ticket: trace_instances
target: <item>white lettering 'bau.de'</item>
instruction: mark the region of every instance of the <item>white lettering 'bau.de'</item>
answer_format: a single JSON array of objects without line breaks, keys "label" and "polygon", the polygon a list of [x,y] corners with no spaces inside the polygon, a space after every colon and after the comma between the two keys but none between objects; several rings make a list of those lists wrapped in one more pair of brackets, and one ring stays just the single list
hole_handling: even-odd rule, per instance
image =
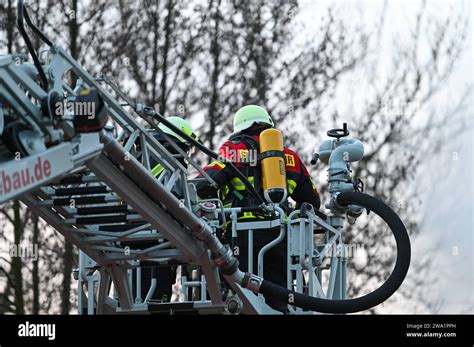
[{"label": "white lettering 'bau.de'", "polygon": [[43,324],[29,323],[27,320],[25,324],[19,324],[18,329],[18,337],[48,337],[48,340],[55,340],[55,324]]}]

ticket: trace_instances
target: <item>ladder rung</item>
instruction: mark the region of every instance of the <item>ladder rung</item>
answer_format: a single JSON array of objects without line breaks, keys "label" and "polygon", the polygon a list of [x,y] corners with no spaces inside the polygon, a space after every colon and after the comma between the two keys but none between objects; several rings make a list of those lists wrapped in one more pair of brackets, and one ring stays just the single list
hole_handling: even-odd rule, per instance
[{"label": "ladder rung", "polygon": [[53,204],[53,205],[58,206],[70,205],[71,204],[71,200],[74,200],[74,205],[89,204],[104,203],[108,201],[110,201],[105,198],[107,197],[103,195],[101,196],[82,197],[72,198],[56,198],[52,200]]},{"label": "ladder rung", "polygon": [[107,186],[102,186],[80,187],[65,188],[61,188],[55,189],[54,193],[56,196],[60,196],[81,195],[92,194],[105,193],[109,191]]},{"label": "ladder rung", "polygon": [[94,215],[99,214],[116,213],[127,212],[128,210],[128,205],[124,204],[122,205],[101,206],[93,207],[81,207],[77,208],[77,214],[80,215]]},{"label": "ladder rung", "polygon": [[[82,240],[87,243],[97,243],[112,242],[121,241],[123,246],[127,245],[132,246],[139,243],[142,244],[152,245],[156,245],[158,240],[164,240],[164,236],[158,233],[154,233],[150,230],[145,230],[143,231],[139,231],[133,235],[122,236],[117,233],[117,236],[111,235],[97,235],[84,237]],[[134,248],[140,248],[139,246]],[[90,234],[86,232],[86,234]]]},{"label": "ladder rung", "polygon": [[118,232],[123,231],[127,231],[138,227],[147,224],[144,222],[140,222],[136,223],[132,223],[119,225],[102,225],[98,227],[98,230],[101,231],[116,231]]},{"label": "ladder rung", "polygon": [[59,182],[59,184],[79,184],[84,183],[97,182],[98,180],[96,176],[89,175],[85,176],[81,175],[74,175],[62,178]]},{"label": "ladder rung", "polygon": [[128,216],[126,215],[104,215],[106,216],[86,217],[79,217],[71,220],[72,225],[73,224],[85,225],[98,224],[103,224],[120,223],[127,222],[128,220]]}]

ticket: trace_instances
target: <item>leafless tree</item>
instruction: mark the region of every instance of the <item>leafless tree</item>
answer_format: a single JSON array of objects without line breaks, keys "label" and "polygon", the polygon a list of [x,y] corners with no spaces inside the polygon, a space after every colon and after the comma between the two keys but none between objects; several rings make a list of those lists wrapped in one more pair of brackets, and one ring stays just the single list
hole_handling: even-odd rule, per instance
[{"label": "leafless tree", "polygon": [[[13,231],[13,244],[19,245],[23,241],[27,240],[34,245],[40,245],[42,258],[32,262],[31,267],[19,257],[3,259],[8,265],[0,269],[9,279],[1,296],[0,303],[13,304],[5,308],[5,312],[21,313],[25,312],[38,313],[58,310],[57,303],[60,302],[60,313],[69,314],[71,307],[71,273],[76,261],[77,250],[75,251],[72,244],[64,240],[49,227],[30,214],[28,210],[17,200],[10,204],[2,205],[3,216],[7,225],[4,230],[9,230],[8,223]],[[87,5],[77,0],[64,0],[54,1],[47,0],[27,3],[30,15],[37,27],[55,42],[66,46],[72,56],[87,65],[88,59],[93,51],[98,51],[106,36],[97,34],[105,27],[104,13],[107,1],[94,2]],[[2,41],[2,53],[26,53],[16,26],[16,1],[0,2],[0,13],[2,25],[0,29]],[[45,48],[36,35],[31,35],[34,47],[39,52]],[[8,235],[0,235],[7,244]],[[7,49],[3,51],[4,43]],[[62,281],[57,277],[63,276]],[[54,306],[52,300],[57,301]]]},{"label": "leafless tree", "polygon": [[[313,148],[306,147],[301,139],[314,134],[319,141],[324,137],[324,127],[340,127],[343,121],[348,121],[351,133],[365,143],[366,151],[363,159],[355,165],[354,176],[363,179],[366,192],[383,200],[399,214],[412,236],[419,231],[421,204],[418,191],[412,188],[415,184],[421,163],[436,152],[449,137],[467,126],[459,116],[471,92],[471,86],[467,86],[458,99],[453,100],[451,109],[442,115],[430,106],[433,99],[441,91],[465,48],[465,42],[468,19],[463,8],[456,7],[444,16],[430,16],[430,8],[423,2],[421,7],[408,21],[411,37],[403,42],[393,39],[391,61],[380,55],[377,49],[383,37],[390,34],[384,26],[385,8],[381,14],[380,25],[372,33],[354,30],[352,35],[346,34],[347,22],[334,27],[333,15],[329,14],[328,25],[323,29],[322,42],[315,50],[315,59],[308,59],[308,65],[296,65],[295,70],[301,77],[295,81],[299,91],[289,96],[297,98],[298,104],[292,105],[295,117],[303,113],[308,131],[303,133],[298,128],[289,138],[289,142],[308,158]],[[371,216],[364,219],[345,232],[345,243],[363,243],[367,250],[367,266],[349,273],[348,282],[356,284],[349,288],[349,296],[357,296],[379,285],[390,273],[394,263],[394,241],[379,219]],[[345,113],[339,111],[338,104],[342,98],[352,99],[353,94],[358,98],[357,102],[362,105],[355,115],[356,106],[350,105]],[[351,75],[352,71],[364,71],[355,78],[339,79],[342,74]],[[328,190],[319,173],[318,177],[319,189],[324,194]],[[403,294],[409,297],[421,297],[420,291],[406,290]],[[440,132],[440,126],[458,121],[458,125]],[[413,274],[417,273],[430,262],[411,268]],[[332,68],[342,63],[340,73],[331,74]],[[422,276],[410,275],[408,280],[423,281]],[[314,91],[311,86],[323,86],[322,92]],[[428,55],[422,54],[421,45],[427,46]],[[350,35],[351,45],[342,44]],[[324,167],[318,166],[312,173],[317,173]],[[287,124],[293,123],[292,117],[287,117]],[[382,69],[388,76],[381,78]],[[345,91],[338,94],[338,87]],[[333,47],[328,48],[324,41]],[[321,79],[317,79],[319,71]]]}]

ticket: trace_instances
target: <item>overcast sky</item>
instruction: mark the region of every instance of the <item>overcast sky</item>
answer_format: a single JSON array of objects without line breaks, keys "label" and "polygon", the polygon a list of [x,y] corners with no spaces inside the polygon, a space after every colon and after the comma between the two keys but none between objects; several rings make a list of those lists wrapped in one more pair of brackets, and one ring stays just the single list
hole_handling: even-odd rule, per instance
[{"label": "overcast sky", "polygon": [[[428,275],[429,283],[423,288],[413,288],[431,304],[429,308],[415,301],[411,302],[396,295],[383,306],[382,312],[404,313],[417,312],[463,313],[474,312],[474,264],[473,201],[474,194],[473,181],[473,104],[471,95],[468,107],[464,109],[461,117],[467,120],[469,125],[466,131],[444,145],[432,160],[425,162],[414,184],[420,193],[423,218],[421,232],[412,239],[412,268],[404,285],[409,285],[411,279],[421,275],[412,270],[419,267],[422,260],[429,256],[431,264]],[[310,28],[316,28],[325,6],[334,6],[344,9],[343,16],[362,18],[368,26],[376,24],[384,1],[371,0],[357,1],[310,1],[302,0],[299,18],[302,22],[311,23]],[[389,61],[394,37],[398,40],[409,40],[407,24],[421,7],[421,1],[388,0],[384,40],[378,53],[387,60],[387,68],[381,71],[386,74],[391,74]],[[455,72],[431,105],[443,109],[448,108],[451,102],[456,99],[468,85],[473,85],[473,69],[472,24],[471,20],[467,38],[468,47],[457,64]],[[463,6],[473,16],[473,7],[471,1],[427,1],[427,9],[431,16],[444,16],[454,7]],[[343,96],[338,100],[344,113],[345,101]],[[346,108],[355,106],[346,102]],[[357,81],[358,89],[363,81]],[[440,128],[441,133],[447,129]],[[453,124],[445,124],[449,127]]]}]

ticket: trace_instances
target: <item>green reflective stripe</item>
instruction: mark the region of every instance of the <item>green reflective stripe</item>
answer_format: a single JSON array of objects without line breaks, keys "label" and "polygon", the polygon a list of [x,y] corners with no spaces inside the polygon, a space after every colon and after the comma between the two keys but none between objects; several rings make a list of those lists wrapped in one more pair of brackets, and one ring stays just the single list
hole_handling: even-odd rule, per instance
[{"label": "green reflective stripe", "polygon": [[156,177],[161,174],[164,170],[164,168],[161,164],[157,164],[151,171],[151,173],[152,173],[154,177]]},{"label": "green reflective stripe", "polygon": [[[238,177],[234,178],[233,177],[232,182],[236,181],[234,182],[238,182],[242,184],[244,183],[239,179],[241,178],[236,178]],[[254,182],[254,178],[253,176],[249,176],[247,179],[248,181],[252,183]]]},{"label": "green reflective stripe", "polygon": [[232,186],[237,190],[245,190],[245,184],[238,178],[233,178],[231,181]]},{"label": "green reflective stripe", "polygon": [[219,197],[220,195],[221,200],[225,200],[228,195],[230,191],[230,188],[227,184],[221,188],[219,192]]},{"label": "green reflective stripe", "polygon": [[[231,181],[232,186],[237,190],[245,190],[245,185],[242,180],[241,180],[238,178],[233,178]],[[250,182],[253,187],[254,185],[254,178],[255,177],[252,176],[248,177],[248,179],[249,183]]]},{"label": "green reflective stripe", "polygon": [[296,189],[297,185],[297,184],[294,180],[288,179],[287,180],[288,187],[289,193],[290,194],[292,194],[295,189]]},{"label": "green reflective stripe", "polygon": [[249,212],[244,212],[242,216],[238,217],[238,220],[247,219],[265,219],[265,217],[264,216],[260,216],[253,214],[255,213]]},{"label": "green reflective stripe", "polygon": [[154,166],[151,170],[152,174],[153,173],[157,170],[158,170],[163,167],[159,162],[158,164]]},{"label": "green reflective stripe", "polygon": [[245,212],[244,211],[243,216],[242,215],[239,219],[253,218],[254,216],[255,215],[251,212]]}]

